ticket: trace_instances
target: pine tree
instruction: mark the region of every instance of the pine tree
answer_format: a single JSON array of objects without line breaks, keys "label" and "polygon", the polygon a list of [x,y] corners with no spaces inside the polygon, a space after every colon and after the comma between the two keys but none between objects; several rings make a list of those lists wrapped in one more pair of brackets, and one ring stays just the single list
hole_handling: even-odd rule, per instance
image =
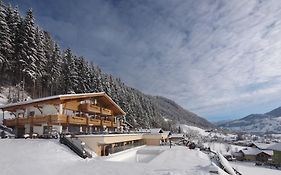
[{"label": "pine tree", "polygon": [[77,72],[75,72],[75,68],[74,59],[75,56],[73,55],[71,50],[69,49],[67,49],[64,53],[63,59],[62,62],[62,67],[60,89],[64,94],[71,93],[75,93],[74,88],[78,84],[77,79]]},{"label": "pine tree", "polygon": [[35,81],[38,75],[37,67],[36,63],[38,63],[37,51],[36,48],[37,48],[36,41],[36,29],[34,24],[34,20],[32,10],[30,9],[27,13],[26,17],[23,23],[23,33],[24,37],[23,44],[23,49],[26,57],[23,58],[25,65],[24,70],[23,70],[26,74],[27,76],[31,78],[31,80]]},{"label": "pine tree", "polygon": [[10,66],[9,63],[10,58],[11,60],[12,52],[12,45],[11,36],[10,38],[11,33],[8,25],[6,19],[6,8],[2,2],[1,0],[0,2],[0,42],[1,40],[0,45],[0,79],[1,79],[5,78],[3,76]]}]

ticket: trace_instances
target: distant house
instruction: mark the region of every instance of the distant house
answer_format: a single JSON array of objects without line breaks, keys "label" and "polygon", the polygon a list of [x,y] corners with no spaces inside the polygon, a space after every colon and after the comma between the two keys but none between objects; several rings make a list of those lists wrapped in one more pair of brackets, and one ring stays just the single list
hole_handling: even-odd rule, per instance
[{"label": "distant house", "polygon": [[268,148],[268,149],[272,149],[273,151],[273,161],[274,163],[281,164],[281,143],[277,143],[269,147]]},{"label": "distant house", "polygon": [[256,157],[256,161],[263,162],[267,162],[272,161],[273,151],[267,150],[269,151],[263,151],[257,154]]},{"label": "distant house", "polygon": [[252,142],[254,143],[250,143],[248,146],[253,148],[257,148],[261,150],[267,150],[268,148],[269,147],[275,144],[270,144],[264,143]]},{"label": "distant house", "polygon": [[266,162],[271,159],[271,158],[273,155],[273,151],[271,150],[261,150],[257,148],[245,148],[247,149],[243,149],[238,152],[241,153],[243,158],[243,160],[250,161],[257,161]]}]

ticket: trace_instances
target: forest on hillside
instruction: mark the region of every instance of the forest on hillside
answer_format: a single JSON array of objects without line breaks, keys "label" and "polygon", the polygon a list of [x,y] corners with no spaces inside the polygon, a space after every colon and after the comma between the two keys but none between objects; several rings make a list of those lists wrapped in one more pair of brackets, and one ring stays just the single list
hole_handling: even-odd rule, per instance
[{"label": "forest on hillside", "polygon": [[[70,48],[64,50],[60,48],[58,44],[54,41],[49,33],[41,29],[35,22],[32,10],[29,10],[24,17],[21,16],[17,7],[13,7],[5,4],[0,0],[0,86],[14,86],[20,91],[25,91],[29,93],[32,98],[38,98],[52,95],[74,93],[97,92],[105,91],[127,114],[126,116],[129,123],[136,127],[161,127],[168,129],[179,120],[167,120],[165,115],[157,103],[156,97],[146,95],[135,89],[126,86],[119,78],[115,78],[101,71],[99,67],[88,61],[84,57],[75,55]],[[23,100],[20,95],[9,97],[10,102],[20,101]],[[203,119],[202,124],[208,126],[207,121]]]}]

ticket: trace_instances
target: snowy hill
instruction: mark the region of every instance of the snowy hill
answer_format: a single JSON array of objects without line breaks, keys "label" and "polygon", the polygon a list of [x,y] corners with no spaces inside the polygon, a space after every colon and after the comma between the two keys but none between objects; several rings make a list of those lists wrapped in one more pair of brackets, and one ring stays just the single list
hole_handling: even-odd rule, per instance
[{"label": "snowy hill", "polygon": [[190,137],[195,138],[200,138],[198,137],[209,139],[213,139],[215,138],[227,141],[230,140],[235,140],[237,136],[238,135],[226,133],[222,133],[220,130],[214,129],[208,129],[210,130],[203,129],[195,126],[191,126],[182,124],[180,126],[182,132]]},{"label": "snowy hill", "polygon": [[261,133],[269,132],[276,133],[281,133],[281,107],[280,107],[264,114],[252,114],[240,119],[236,120],[218,123],[217,126],[224,128],[226,128],[232,130],[248,132]]}]

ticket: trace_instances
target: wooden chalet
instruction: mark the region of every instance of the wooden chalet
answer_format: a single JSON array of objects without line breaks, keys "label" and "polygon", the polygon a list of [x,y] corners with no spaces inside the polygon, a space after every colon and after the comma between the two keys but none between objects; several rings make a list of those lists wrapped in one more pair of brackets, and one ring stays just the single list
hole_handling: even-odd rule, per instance
[{"label": "wooden chalet", "polygon": [[[55,130],[60,133],[84,133],[105,132],[105,131],[112,132],[121,131],[125,128],[124,120],[125,113],[104,91],[99,93],[71,94],[53,96],[16,103],[0,106],[3,112],[3,124],[14,129],[17,137],[21,137],[25,134],[31,134],[35,133],[44,136]],[[7,110],[10,114],[9,116],[5,113]]]}]

